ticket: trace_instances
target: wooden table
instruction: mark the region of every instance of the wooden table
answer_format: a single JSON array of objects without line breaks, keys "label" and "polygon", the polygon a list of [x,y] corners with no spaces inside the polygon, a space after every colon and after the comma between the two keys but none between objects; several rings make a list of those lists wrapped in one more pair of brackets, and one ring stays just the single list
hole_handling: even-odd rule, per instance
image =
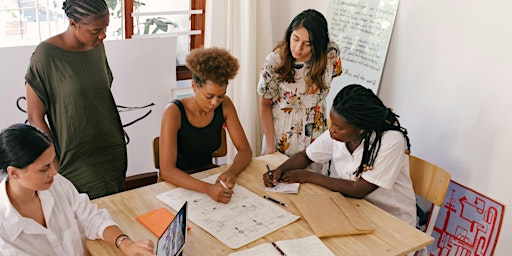
[{"label": "wooden table", "polygon": [[[434,242],[434,238],[420,231],[364,200],[349,198],[350,203],[364,215],[371,223],[375,229],[374,233],[361,235],[328,237],[320,239],[337,255],[406,255]],[[173,213],[177,212],[157,199],[154,196],[177,187],[166,182],[159,183],[148,186],[93,200],[98,206],[109,210],[114,220],[118,223],[122,230],[134,240],[152,239],[156,245],[157,237],[136,220],[137,216],[158,208],[164,207]],[[189,222],[191,228],[188,232],[187,242],[184,251],[184,255],[189,256],[216,255],[227,255],[232,252],[250,248],[263,243],[287,239],[299,238],[315,234],[304,220],[300,219],[272,233],[236,250],[231,249],[211,235],[193,223]],[[241,173],[237,179],[237,184],[242,185],[256,194],[262,196],[266,194],[289,205],[285,209],[300,217],[300,213],[291,201],[292,197],[311,194],[323,194],[329,191],[325,188],[310,184],[302,184],[298,194],[289,194],[265,192],[262,176],[266,169],[264,164],[268,163],[273,169],[288,158],[280,153],[255,157],[245,171]],[[92,255],[123,255],[120,250],[102,240],[86,241],[86,246]],[[211,175],[226,170],[228,166],[222,166],[217,168],[194,174],[195,178],[205,178]]]}]

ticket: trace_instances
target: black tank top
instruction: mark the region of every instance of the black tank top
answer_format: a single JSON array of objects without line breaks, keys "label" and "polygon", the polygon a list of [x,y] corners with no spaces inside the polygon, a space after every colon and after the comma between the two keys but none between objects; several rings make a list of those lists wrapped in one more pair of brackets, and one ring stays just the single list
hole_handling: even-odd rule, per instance
[{"label": "black tank top", "polygon": [[181,117],[181,125],[177,135],[177,148],[178,150],[176,166],[180,169],[190,174],[196,171],[195,169],[212,164],[212,153],[220,147],[221,143],[221,130],[225,120],[223,114],[222,104],[217,107],[214,111],[214,116],[211,122],[204,127],[199,128],[191,125],[187,118],[183,104],[177,99],[172,102],[180,109]]}]

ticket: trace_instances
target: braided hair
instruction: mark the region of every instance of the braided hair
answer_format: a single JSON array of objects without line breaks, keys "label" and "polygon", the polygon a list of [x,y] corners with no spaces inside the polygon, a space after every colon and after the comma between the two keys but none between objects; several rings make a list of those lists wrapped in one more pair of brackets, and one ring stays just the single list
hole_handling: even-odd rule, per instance
[{"label": "braided hair", "polygon": [[[365,131],[363,135],[364,141],[364,149],[361,163],[354,173],[358,177],[364,171],[373,169],[374,163],[380,149],[382,137],[384,132],[390,130],[400,131],[405,137],[407,144],[407,149],[405,153],[409,154],[411,145],[405,128],[401,126],[397,115],[390,108],[386,107],[380,99],[369,89],[357,84],[353,84],[345,87],[338,93],[333,101],[333,110],[338,114],[342,116],[351,124],[356,127]],[[370,146],[370,137],[374,131],[377,137]]]},{"label": "braided hair", "polygon": [[108,12],[108,6],[104,0],[67,0],[63,2],[63,6],[62,8],[65,12],[66,16],[70,19],[72,19],[76,22],[80,22],[81,20],[90,16],[99,16],[103,15]]},{"label": "braided hair", "polygon": [[27,124],[14,124],[3,130],[0,134],[0,170],[6,172],[8,166],[11,166],[22,169],[31,164],[45,151],[49,148],[52,142],[50,138],[44,133],[35,127]]}]

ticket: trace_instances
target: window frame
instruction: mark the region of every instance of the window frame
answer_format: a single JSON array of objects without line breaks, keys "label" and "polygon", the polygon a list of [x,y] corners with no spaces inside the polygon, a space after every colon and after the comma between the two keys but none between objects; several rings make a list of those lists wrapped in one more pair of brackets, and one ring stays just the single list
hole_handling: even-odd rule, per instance
[{"label": "window frame", "polygon": [[[195,35],[190,35],[190,50],[203,47],[204,45],[205,24],[206,8],[206,0],[191,0],[191,10],[202,10],[202,14],[191,14],[191,25],[190,30],[201,30],[201,34]],[[134,0],[123,0],[124,8],[124,27],[125,39],[129,39],[133,37],[134,24],[134,20],[132,15],[134,10]],[[176,80],[185,80],[192,79],[192,73],[186,66],[182,65],[178,65],[176,68]]]}]

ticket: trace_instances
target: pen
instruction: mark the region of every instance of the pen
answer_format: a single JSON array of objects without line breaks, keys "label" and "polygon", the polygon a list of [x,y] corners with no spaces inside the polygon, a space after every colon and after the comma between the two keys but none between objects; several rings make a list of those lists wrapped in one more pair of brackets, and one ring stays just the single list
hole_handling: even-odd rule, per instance
[{"label": "pen", "polygon": [[225,193],[229,193],[230,190],[225,183],[221,180],[219,180],[219,183],[226,189]]},{"label": "pen", "polygon": [[273,241],[272,244],[279,252],[282,256],[286,256],[286,255]]},{"label": "pen", "polygon": [[272,198],[265,195],[264,197],[263,195],[264,198],[280,205],[287,207],[288,206],[284,203]]},{"label": "pen", "polygon": [[270,179],[273,180],[273,175],[268,164],[266,164],[266,166]]}]

